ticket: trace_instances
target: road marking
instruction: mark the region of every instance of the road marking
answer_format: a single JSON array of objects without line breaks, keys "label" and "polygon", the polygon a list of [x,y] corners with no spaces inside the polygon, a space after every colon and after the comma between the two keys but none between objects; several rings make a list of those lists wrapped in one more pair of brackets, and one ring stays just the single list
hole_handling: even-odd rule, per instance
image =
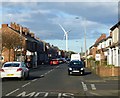
[{"label": "road marking", "polygon": [[23,92],[16,96],[17,97],[21,97],[19,98],[26,97],[33,97],[36,92],[32,92],[28,94],[27,95],[25,91],[23,91]]},{"label": "road marking", "polygon": [[[43,98],[45,98],[51,96],[49,95],[55,96],[57,97],[55,98],[76,98],[73,96],[75,95],[71,93],[67,93],[53,92],[30,92],[28,93],[25,91],[24,91],[19,94],[15,96],[17,97],[21,97],[19,98],[28,97],[40,98],[38,97]],[[58,96],[56,96],[56,95],[57,95]]]},{"label": "road marking", "polygon": [[47,73],[46,71],[45,75],[49,74]]},{"label": "road marking", "polygon": [[44,97],[47,97],[49,93],[45,93]]},{"label": "road marking", "polygon": [[61,98],[62,94],[63,93],[59,93],[58,96],[58,98]]},{"label": "road marking", "polygon": [[40,77],[44,77],[44,75],[40,75]]},{"label": "road marking", "polygon": [[31,81],[34,82],[38,79],[34,79],[34,80]]},{"label": "road marking", "polygon": [[56,66],[56,68],[59,68],[61,66]]},{"label": "road marking", "polygon": [[86,91],[88,90],[87,85],[83,82],[81,82],[83,87],[83,90]]},{"label": "road marking", "polygon": [[5,95],[6,96],[8,96],[19,90],[19,88],[17,88],[17,89]]},{"label": "road marking", "polygon": [[101,95],[94,92],[88,92],[91,94],[97,96],[101,96]]},{"label": "road marking", "polygon": [[24,87],[30,84],[32,82],[29,82],[24,85],[21,87]]},{"label": "road marking", "polygon": [[96,90],[95,84],[91,84],[91,86],[92,90]]},{"label": "road marking", "polygon": [[51,71],[48,71],[49,74]]}]

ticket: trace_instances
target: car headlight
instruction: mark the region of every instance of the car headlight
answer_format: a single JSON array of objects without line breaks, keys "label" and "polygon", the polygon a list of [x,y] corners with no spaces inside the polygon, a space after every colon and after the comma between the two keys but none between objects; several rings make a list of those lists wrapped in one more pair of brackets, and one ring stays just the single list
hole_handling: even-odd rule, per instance
[{"label": "car headlight", "polygon": [[72,70],[72,68],[69,68],[69,70]]},{"label": "car headlight", "polygon": [[84,70],[84,68],[81,68],[81,70]]}]

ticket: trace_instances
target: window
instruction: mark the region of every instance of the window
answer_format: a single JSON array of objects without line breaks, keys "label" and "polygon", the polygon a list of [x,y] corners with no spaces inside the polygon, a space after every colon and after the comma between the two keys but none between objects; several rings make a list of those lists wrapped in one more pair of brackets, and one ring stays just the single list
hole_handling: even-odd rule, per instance
[{"label": "window", "polygon": [[111,41],[109,41],[109,46],[111,46]]},{"label": "window", "polygon": [[9,64],[5,64],[4,67],[19,67],[20,64],[18,63],[7,63]]},{"label": "window", "polygon": [[118,51],[118,54],[120,54],[120,48]]}]

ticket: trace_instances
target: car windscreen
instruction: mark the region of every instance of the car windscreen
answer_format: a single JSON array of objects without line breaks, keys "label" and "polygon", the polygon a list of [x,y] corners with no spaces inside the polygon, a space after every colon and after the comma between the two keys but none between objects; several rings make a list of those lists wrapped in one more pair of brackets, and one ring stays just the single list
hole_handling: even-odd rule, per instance
[{"label": "car windscreen", "polygon": [[20,64],[18,63],[7,63],[9,64],[4,64],[4,67],[19,67]]},{"label": "car windscreen", "polygon": [[74,67],[74,66],[83,67],[83,63],[79,61],[73,61],[75,62],[70,62],[69,66]]}]

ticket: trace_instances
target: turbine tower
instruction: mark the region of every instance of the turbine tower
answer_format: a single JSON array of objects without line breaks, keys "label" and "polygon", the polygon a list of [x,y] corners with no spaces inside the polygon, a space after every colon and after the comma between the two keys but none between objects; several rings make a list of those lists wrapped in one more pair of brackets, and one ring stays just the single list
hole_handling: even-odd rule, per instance
[{"label": "turbine tower", "polygon": [[59,25],[61,28],[63,30],[66,41],[66,51],[68,51],[68,32],[71,32],[69,31],[67,32],[62,26],[62,25],[59,24]]}]

